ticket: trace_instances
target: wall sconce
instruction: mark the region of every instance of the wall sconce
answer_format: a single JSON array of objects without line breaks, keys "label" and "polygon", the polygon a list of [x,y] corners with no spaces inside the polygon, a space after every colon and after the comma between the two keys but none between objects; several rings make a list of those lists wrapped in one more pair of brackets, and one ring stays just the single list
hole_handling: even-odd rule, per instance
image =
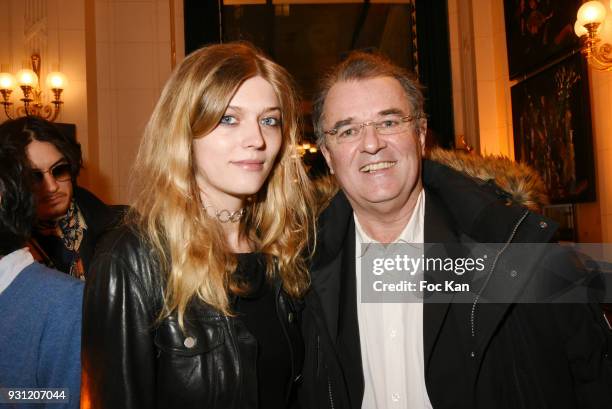
[{"label": "wall sconce", "polygon": [[[16,117],[29,116],[39,116],[51,121],[55,121],[60,111],[62,103],[61,94],[66,84],[66,79],[65,75],[59,72],[52,72],[47,75],[47,86],[53,93],[53,99],[50,104],[43,104],[41,98],[42,91],[39,85],[41,59],[39,55],[35,54],[31,56],[32,69],[23,69],[17,72],[15,76],[8,73],[0,73],[0,93],[3,99],[0,102],[4,107],[4,111],[7,118],[12,119]],[[10,95],[17,84],[21,88],[23,96],[21,99],[23,105],[11,110]]]},{"label": "wall sconce", "polygon": [[[579,8],[574,28],[575,33],[581,40],[581,50],[590,65],[594,68],[600,70],[608,71],[612,70],[612,13],[608,13],[604,4],[600,1],[593,0],[585,3]],[[612,9],[612,0],[611,0],[608,8]]]}]

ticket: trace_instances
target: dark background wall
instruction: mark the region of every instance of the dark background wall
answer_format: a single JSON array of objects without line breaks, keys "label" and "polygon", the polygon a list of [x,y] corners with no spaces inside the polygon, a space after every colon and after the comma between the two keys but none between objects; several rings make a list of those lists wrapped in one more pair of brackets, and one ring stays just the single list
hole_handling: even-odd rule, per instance
[{"label": "dark background wall", "polygon": [[[448,148],[454,147],[454,131],[447,2],[443,0],[417,0],[411,4],[370,4],[369,0],[362,3],[342,4],[274,6],[270,0],[267,5],[231,6],[218,6],[217,2],[204,2],[197,0],[185,0],[184,6],[186,54],[206,44],[237,40],[249,40],[285,67],[293,74],[301,88],[304,99],[308,101],[312,94],[319,74],[352,49],[379,49],[397,63],[417,72],[421,83],[425,86],[426,110],[429,116],[429,128],[438,145]],[[306,127],[307,138],[312,130]]]}]

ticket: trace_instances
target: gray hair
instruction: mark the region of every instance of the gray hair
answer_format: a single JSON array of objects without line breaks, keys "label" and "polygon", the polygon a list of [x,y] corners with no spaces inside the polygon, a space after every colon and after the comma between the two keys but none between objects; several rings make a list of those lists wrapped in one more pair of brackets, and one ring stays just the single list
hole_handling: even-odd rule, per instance
[{"label": "gray hair", "polygon": [[404,90],[409,103],[412,109],[412,114],[419,118],[426,118],[424,111],[424,99],[421,86],[415,76],[407,70],[393,63],[386,57],[379,53],[368,53],[360,51],[353,51],[341,62],[330,69],[320,81],[319,88],[313,99],[313,106],[312,119],[317,142],[320,147],[325,141],[325,136],[323,128],[323,109],[328,92],[337,82],[355,81],[383,77],[392,77],[399,81]]}]

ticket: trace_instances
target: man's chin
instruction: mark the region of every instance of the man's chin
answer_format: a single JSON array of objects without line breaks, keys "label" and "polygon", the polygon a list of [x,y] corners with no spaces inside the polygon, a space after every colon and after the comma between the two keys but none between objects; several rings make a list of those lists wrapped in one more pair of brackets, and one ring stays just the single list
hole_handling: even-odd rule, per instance
[{"label": "man's chin", "polygon": [[51,209],[47,209],[46,208],[44,212],[39,212],[38,217],[40,220],[45,221],[55,221],[60,219],[65,216],[68,210],[67,206],[63,207],[62,207]]},{"label": "man's chin", "polygon": [[374,189],[367,192],[367,195],[364,195],[364,198],[367,203],[374,204],[382,204],[390,202],[397,200],[400,195],[399,191],[395,189]]},{"label": "man's chin", "polygon": [[374,210],[377,209],[381,211],[386,211],[386,209],[390,207],[393,208],[397,206],[398,200],[398,196],[387,195],[383,195],[377,196],[371,195],[367,197],[362,197],[358,200],[351,203],[354,209],[356,207],[358,208]]}]

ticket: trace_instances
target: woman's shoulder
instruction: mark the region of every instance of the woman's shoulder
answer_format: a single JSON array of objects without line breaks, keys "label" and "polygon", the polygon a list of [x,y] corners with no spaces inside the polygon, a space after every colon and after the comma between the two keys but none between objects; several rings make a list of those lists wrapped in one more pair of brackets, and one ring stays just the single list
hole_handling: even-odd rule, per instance
[{"label": "woman's shoulder", "polygon": [[123,273],[128,272],[144,279],[149,280],[159,275],[158,266],[158,258],[153,247],[146,238],[142,231],[133,223],[125,223],[120,226],[109,231],[97,244],[92,265],[94,270],[102,268],[106,270],[112,266],[115,273]]},{"label": "woman's shoulder", "polygon": [[94,258],[98,258],[104,255],[121,256],[132,256],[144,252],[149,252],[152,248],[147,242],[144,235],[136,225],[132,223],[124,223],[119,226],[107,231],[100,240],[96,246],[95,254]]}]

